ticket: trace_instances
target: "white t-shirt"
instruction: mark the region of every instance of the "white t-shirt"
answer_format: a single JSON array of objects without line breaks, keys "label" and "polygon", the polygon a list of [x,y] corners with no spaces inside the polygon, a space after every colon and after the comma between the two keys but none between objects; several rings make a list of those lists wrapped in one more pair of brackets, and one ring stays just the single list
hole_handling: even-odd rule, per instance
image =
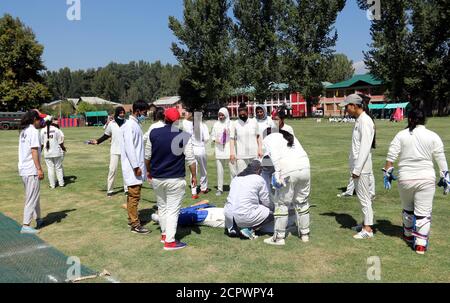
[{"label": "white t-shirt", "polygon": [[[41,131],[41,140],[43,147],[44,158],[55,158],[60,157],[64,155],[64,153],[60,145],[60,144],[64,143],[64,136],[61,130],[56,127],[52,125],[51,124],[50,129],[49,136],[47,136],[47,127],[44,127]],[[49,148],[48,150],[46,149],[47,141],[51,144],[49,144]]]},{"label": "white t-shirt", "polygon": [[230,159],[230,132],[229,123],[217,121],[214,125],[211,133],[211,137],[215,144],[215,153],[216,159]]},{"label": "white t-shirt", "polygon": [[115,121],[110,121],[112,122],[109,122],[106,128],[104,134],[110,137],[111,137],[111,146],[110,153],[114,155],[120,155],[121,153],[121,144],[120,140],[122,140],[121,130],[119,126]]},{"label": "white t-shirt", "polygon": [[371,152],[373,139],[375,135],[375,126],[371,118],[364,112],[356,120],[352,135],[352,142],[351,149],[349,157],[349,161],[350,169],[351,173],[359,176],[362,173],[372,173],[372,157]]},{"label": "white t-shirt", "polygon": [[284,124],[284,125],[281,129],[286,131],[295,136],[295,135],[294,131],[292,127],[286,124]]},{"label": "white t-shirt", "polygon": [[399,180],[421,180],[426,179],[435,181],[435,173],[433,163],[433,158],[435,159],[441,172],[448,170],[443,143],[440,137],[435,133],[427,129],[422,125],[418,125],[410,134],[409,129],[402,130],[398,133],[393,140],[390,145],[387,157],[387,161],[394,162],[400,157],[398,165],[399,171]]},{"label": "white t-shirt", "polygon": [[31,148],[38,148],[39,159],[41,155],[41,144],[39,132],[34,126],[35,125],[31,125],[25,129],[21,131],[19,139],[19,149],[18,147],[19,157],[18,168],[20,176],[36,176],[38,173],[32,157]]},{"label": "white t-shirt", "polygon": [[259,120],[255,118],[257,122],[258,126],[258,134],[260,135],[261,139],[265,138],[267,135],[267,130],[268,128],[272,129],[275,128],[275,124],[272,119],[271,117],[267,117],[263,120]]},{"label": "white t-shirt", "polygon": [[248,119],[245,123],[240,119],[232,122],[231,125],[230,138],[235,140],[236,156],[237,159],[253,159],[258,157],[258,144],[257,137],[259,129],[256,119]]},{"label": "white t-shirt", "polygon": [[233,218],[239,227],[253,227],[261,224],[268,216],[270,211],[268,207],[270,204],[269,193],[265,181],[261,176],[254,174],[242,177],[235,177],[230,184],[230,192],[227,199],[224,210],[227,220],[232,222]]}]

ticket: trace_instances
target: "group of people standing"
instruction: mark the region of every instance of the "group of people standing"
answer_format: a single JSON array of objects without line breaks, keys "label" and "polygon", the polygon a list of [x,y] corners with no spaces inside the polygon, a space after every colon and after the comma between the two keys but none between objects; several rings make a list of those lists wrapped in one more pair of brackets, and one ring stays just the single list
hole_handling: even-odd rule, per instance
[{"label": "group of people standing", "polygon": [[[144,136],[140,123],[146,119],[149,106],[145,101],[136,101],[128,120],[125,119],[125,110],[121,107],[116,108],[114,119],[107,127],[103,136],[90,142],[97,145],[111,137],[111,156],[107,195],[111,196],[119,159],[121,163],[125,190],[127,194],[128,225],[133,233],[146,234],[151,231],[141,225],[138,214],[142,185],[147,180],[151,183],[157,199],[158,221],[161,226],[161,241],[165,250],[174,250],[184,248],[186,244],[175,239],[182,203],[186,189],[186,165],[189,169],[192,197],[197,198],[197,175],[199,175],[200,193],[208,193],[206,143],[211,141],[214,146],[217,171],[217,196],[223,195],[224,173],[225,167],[229,167],[231,183],[223,212],[224,226],[228,235],[255,239],[258,231],[272,227],[273,236],[263,241],[269,245],[284,245],[288,227],[294,220],[300,240],[307,243],[310,238],[310,226],[309,201],[311,189],[310,159],[295,135],[292,127],[286,124],[287,108],[281,107],[268,116],[265,105],[256,106],[255,118],[249,118],[247,104],[239,105],[237,121],[230,121],[228,110],[221,107],[211,133],[196,113],[190,113],[180,122],[180,114],[176,108],[165,109],[157,108],[154,114],[154,122]],[[399,159],[399,190],[403,208],[404,239],[412,244],[417,253],[424,253],[427,247],[431,221],[432,202],[435,190],[435,177],[433,158],[437,161],[441,175],[440,186],[444,186],[444,195],[450,191],[450,179],[442,141],[437,134],[425,129],[425,116],[422,111],[414,109],[409,113],[408,128],[398,133],[390,145],[386,165],[383,169],[385,189],[391,189],[391,182],[395,180],[393,163]],[[374,217],[372,203],[375,196],[375,180],[373,172],[371,151],[376,143],[374,122],[364,110],[364,97],[353,93],[340,104],[356,121],[353,131],[349,162],[351,178],[362,209],[363,219],[361,224],[354,227],[356,239],[373,238]],[[37,159],[41,146],[36,133],[41,122],[39,115],[30,112],[21,132],[19,148],[19,168],[27,193],[23,229],[29,229],[32,216],[40,220],[38,197],[36,202],[39,179],[43,178],[42,170]],[[43,138],[50,139],[51,127],[47,127],[47,133],[43,132]],[[64,151],[64,146],[53,128],[56,141]],[[198,206],[189,210],[195,212]],[[214,216],[220,213],[216,210]]]}]

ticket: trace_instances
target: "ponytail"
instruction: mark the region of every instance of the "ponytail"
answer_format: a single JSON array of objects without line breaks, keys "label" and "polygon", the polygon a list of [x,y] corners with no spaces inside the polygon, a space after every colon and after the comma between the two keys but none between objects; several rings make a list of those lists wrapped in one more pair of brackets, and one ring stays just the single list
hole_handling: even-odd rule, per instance
[{"label": "ponytail", "polygon": [[420,109],[414,109],[410,111],[408,115],[408,125],[407,127],[409,130],[411,134],[413,131],[417,126],[418,125],[425,125],[426,119],[426,115],[424,111]]},{"label": "ponytail", "polygon": [[292,147],[294,143],[294,136],[290,133],[284,130],[280,129],[279,132],[281,134],[282,134],[284,139],[288,142],[287,146],[290,147]]}]

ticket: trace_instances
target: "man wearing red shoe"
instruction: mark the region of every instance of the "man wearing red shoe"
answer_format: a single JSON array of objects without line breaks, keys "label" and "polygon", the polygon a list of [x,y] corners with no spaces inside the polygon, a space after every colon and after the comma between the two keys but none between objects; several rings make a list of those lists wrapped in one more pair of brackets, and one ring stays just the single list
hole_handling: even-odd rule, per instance
[{"label": "man wearing red shoe", "polygon": [[186,174],[185,163],[189,166],[192,177],[192,186],[197,187],[196,168],[196,163],[190,134],[182,131],[173,124],[181,118],[178,110],[174,108],[170,108],[165,111],[165,126],[160,128],[155,129],[151,132],[145,148],[145,160],[148,176],[152,175],[153,181],[153,186],[157,199],[158,211],[162,235],[161,240],[164,244],[164,250],[175,250],[185,248],[186,244],[175,239],[179,214],[180,213],[181,205],[186,189]]}]

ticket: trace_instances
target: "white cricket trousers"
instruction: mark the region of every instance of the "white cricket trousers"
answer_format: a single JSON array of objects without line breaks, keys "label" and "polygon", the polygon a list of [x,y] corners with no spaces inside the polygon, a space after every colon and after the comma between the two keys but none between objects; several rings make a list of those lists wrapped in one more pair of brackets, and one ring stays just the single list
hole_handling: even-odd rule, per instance
[{"label": "white cricket trousers", "polygon": [[223,193],[224,175],[224,167],[228,164],[229,169],[230,173],[230,180],[232,180],[236,174],[236,170],[235,165],[231,164],[230,160],[228,159],[216,159],[217,175],[217,179],[218,191],[222,191]]},{"label": "white cricket trousers", "polygon": [[41,219],[40,202],[40,182],[37,176],[22,176],[23,181],[25,189],[25,201],[24,212],[23,225],[30,225],[33,218],[34,219]]},{"label": "white cricket trousers", "polygon": [[354,181],[352,176],[350,176],[348,184],[346,190],[344,194],[351,196],[353,196],[355,189]]},{"label": "white cricket trousers", "polygon": [[45,158],[45,162],[48,169],[48,175],[49,183],[51,188],[55,188],[56,184],[55,173],[56,171],[56,177],[58,181],[59,186],[64,186],[64,179],[63,164],[62,166],[64,156],[62,156],[60,157]]},{"label": "white cricket trousers", "polygon": [[414,213],[416,216],[425,217],[431,216],[432,212],[432,205],[436,187],[435,185],[435,181],[431,180],[415,180],[405,181],[407,180],[398,182],[398,188],[400,197],[402,204],[403,209]]},{"label": "white cricket trousers", "polygon": [[[197,176],[200,176],[200,191],[204,191],[208,189],[207,167],[207,158],[206,151],[205,147],[194,147],[194,153],[196,161],[196,172]],[[191,177],[191,184],[192,182],[192,175]],[[198,173],[200,170],[200,174]]]},{"label": "white cricket trousers", "polygon": [[[122,155],[115,154],[111,154],[110,157],[109,171],[108,175],[107,184],[107,193],[112,193],[114,188],[114,182],[117,171],[118,171],[119,163],[121,156]],[[127,186],[124,183],[124,191],[127,192],[128,190]]]},{"label": "white cricket trousers", "polygon": [[372,203],[375,197],[375,181],[373,173],[362,173],[359,177],[354,179],[355,190],[361,205],[364,219],[364,225],[372,226],[373,224],[374,216],[373,212]]},{"label": "white cricket trousers", "polygon": [[275,205],[274,220],[275,218],[275,226],[274,239],[282,239],[285,237],[286,229],[288,225],[289,215],[289,209],[295,209],[297,220],[297,225],[299,236],[309,234],[310,230],[309,198],[310,194],[310,169],[308,168],[294,171],[282,176],[282,178],[289,178],[286,182],[286,186],[276,190],[274,199]]},{"label": "white cricket trousers", "polygon": [[167,178],[163,179],[153,178],[153,187],[157,199],[158,213],[160,221],[161,233],[166,235],[166,242],[170,243],[175,241],[178,219],[182,202],[186,189],[186,180],[183,178]]}]

